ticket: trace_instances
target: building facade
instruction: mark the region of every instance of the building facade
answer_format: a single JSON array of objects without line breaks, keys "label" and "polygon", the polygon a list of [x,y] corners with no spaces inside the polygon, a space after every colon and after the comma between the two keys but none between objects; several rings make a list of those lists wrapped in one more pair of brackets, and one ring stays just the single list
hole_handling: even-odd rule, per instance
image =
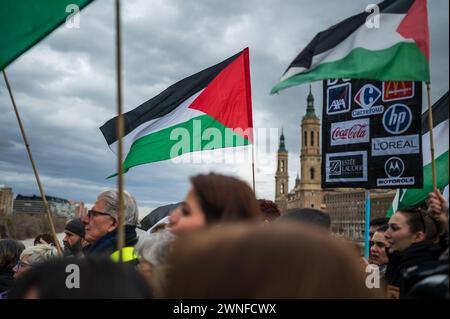
[{"label": "building facade", "polygon": [[[332,232],[349,240],[363,242],[365,233],[365,203],[366,197],[365,190],[354,189],[350,190],[344,191],[327,191],[324,197],[326,211],[330,216],[332,223]],[[373,219],[386,216],[386,213],[393,201],[395,194],[395,190],[370,190],[370,217]]]},{"label": "building facade", "polygon": [[[14,201],[14,213],[45,213],[45,209],[44,204],[41,197],[33,195],[34,196],[23,196],[19,194],[16,197]],[[50,211],[54,214],[61,217],[73,218],[75,214],[75,207],[68,200],[50,196],[46,196],[46,197]]]},{"label": "building facade", "polygon": [[13,195],[12,188],[7,187],[3,186],[0,186],[0,215],[8,215],[12,214],[13,210]]}]

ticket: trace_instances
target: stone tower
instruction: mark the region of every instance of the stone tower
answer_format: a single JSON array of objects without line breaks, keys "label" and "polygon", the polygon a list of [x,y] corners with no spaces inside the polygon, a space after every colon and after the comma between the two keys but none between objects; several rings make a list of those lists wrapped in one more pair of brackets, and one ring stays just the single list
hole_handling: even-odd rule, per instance
[{"label": "stone tower", "polygon": [[301,142],[300,168],[301,174],[300,187],[300,193],[301,207],[315,208],[320,209],[323,201],[321,186],[321,164],[320,141],[320,119],[316,116],[314,106],[314,98],[311,91],[311,85],[307,101],[307,107],[306,114],[303,116],[301,124]]},{"label": "stone tower", "polygon": [[287,197],[289,190],[288,161],[288,152],[285,146],[285,138],[282,130],[280,138],[279,148],[277,154],[277,169],[275,177],[275,202],[281,211],[284,212],[287,208]]}]

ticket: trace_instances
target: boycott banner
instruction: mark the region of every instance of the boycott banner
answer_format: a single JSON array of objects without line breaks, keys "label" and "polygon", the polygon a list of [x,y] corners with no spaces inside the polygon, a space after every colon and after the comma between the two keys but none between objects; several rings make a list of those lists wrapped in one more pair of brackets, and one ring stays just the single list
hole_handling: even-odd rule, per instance
[{"label": "boycott banner", "polygon": [[355,187],[370,189],[375,188],[422,188],[423,180],[421,127],[422,93],[422,83],[410,81],[390,81],[386,82],[363,80],[338,79],[324,81],[323,87],[324,101],[322,128],[322,188]]}]

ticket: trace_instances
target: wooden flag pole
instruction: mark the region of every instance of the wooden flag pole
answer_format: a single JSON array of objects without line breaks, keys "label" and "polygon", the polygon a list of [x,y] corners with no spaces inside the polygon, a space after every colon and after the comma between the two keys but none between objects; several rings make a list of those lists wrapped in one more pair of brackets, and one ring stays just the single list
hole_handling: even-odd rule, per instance
[{"label": "wooden flag pole", "polygon": [[436,170],[435,161],[435,149],[434,145],[433,124],[433,118],[431,101],[430,86],[430,82],[425,83],[427,87],[428,105],[428,110],[429,116],[428,118],[430,142],[431,161],[432,167],[432,174],[433,188],[434,192],[437,192]]},{"label": "wooden flag pole", "polygon": [[124,185],[122,158],[123,141],[122,140],[124,133],[124,120],[122,112],[122,77],[121,66],[122,62],[121,57],[121,31],[120,8],[120,0],[116,0],[115,3],[116,49],[116,74],[117,96],[117,127],[118,149],[118,205],[119,203],[118,212],[118,235],[117,248],[119,252],[119,262],[123,261],[123,250],[125,243],[124,207],[123,194],[123,183]]},{"label": "wooden flag pole", "polygon": [[50,225],[50,229],[57,248],[59,254],[63,256],[63,252],[61,246],[57,237],[55,228],[53,220],[48,204],[43,187],[41,183],[38,171],[34,161],[28,141],[15,101],[5,70],[2,71],[2,72],[10,97],[15,113],[19,126],[24,143],[29,157],[39,190],[44,204],[44,208]]}]

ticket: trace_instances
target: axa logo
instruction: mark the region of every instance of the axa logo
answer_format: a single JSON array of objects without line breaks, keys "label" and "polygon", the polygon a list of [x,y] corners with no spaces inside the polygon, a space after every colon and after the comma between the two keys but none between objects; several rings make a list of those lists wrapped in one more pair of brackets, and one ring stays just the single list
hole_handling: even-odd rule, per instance
[{"label": "axa logo", "polygon": [[391,157],[385,164],[385,172],[388,177],[393,178],[401,177],[404,171],[405,167],[404,163],[400,158],[396,157]]},{"label": "axa logo", "polygon": [[386,131],[392,134],[398,135],[403,133],[407,131],[411,125],[412,121],[412,113],[409,107],[405,105],[401,104],[396,104],[391,106],[390,106],[383,116],[383,125]]},{"label": "axa logo", "polygon": [[343,113],[350,111],[351,105],[350,106],[351,96],[351,83],[344,83],[327,88],[327,99],[328,103],[327,108],[327,115],[331,115]]},{"label": "axa logo", "polygon": [[354,99],[356,103],[364,109],[368,109],[372,107],[378,101],[382,94],[380,90],[378,88],[371,84],[366,84],[359,90]]}]

